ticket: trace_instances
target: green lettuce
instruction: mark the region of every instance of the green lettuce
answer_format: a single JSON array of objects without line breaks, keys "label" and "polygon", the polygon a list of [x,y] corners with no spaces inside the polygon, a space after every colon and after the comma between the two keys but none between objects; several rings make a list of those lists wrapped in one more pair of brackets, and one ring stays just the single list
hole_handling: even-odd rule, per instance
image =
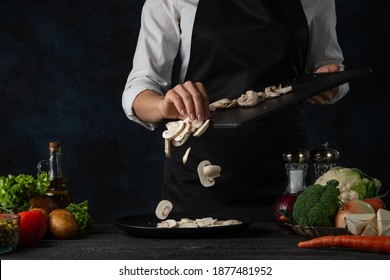
[{"label": "green lettuce", "polygon": [[93,220],[90,215],[89,212],[89,204],[87,200],[77,204],[76,203],[72,203],[68,205],[65,209],[73,213],[79,226],[78,235],[81,236],[88,234],[92,230]]},{"label": "green lettuce", "polygon": [[16,213],[27,210],[31,207],[28,203],[29,198],[33,195],[44,195],[47,191],[50,185],[50,177],[46,172],[42,172],[35,178],[31,175],[20,174],[16,176],[12,175],[9,175],[5,177],[0,177],[0,207],[9,211]]}]

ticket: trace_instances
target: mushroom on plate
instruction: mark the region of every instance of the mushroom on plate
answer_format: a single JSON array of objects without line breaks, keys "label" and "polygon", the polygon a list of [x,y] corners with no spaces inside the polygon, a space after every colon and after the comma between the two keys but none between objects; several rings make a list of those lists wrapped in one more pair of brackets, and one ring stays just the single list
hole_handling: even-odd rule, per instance
[{"label": "mushroom on plate", "polygon": [[167,220],[162,221],[159,223],[157,223],[157,228],[173,228],[177,227],[177,222],[173,219],[169,219]]}]

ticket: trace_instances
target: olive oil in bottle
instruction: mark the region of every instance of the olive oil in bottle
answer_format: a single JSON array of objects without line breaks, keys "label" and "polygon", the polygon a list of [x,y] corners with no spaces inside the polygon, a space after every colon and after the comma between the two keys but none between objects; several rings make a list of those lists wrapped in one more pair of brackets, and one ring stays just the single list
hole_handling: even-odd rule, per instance
[{"label": "olive oil in bottle", "polygon": [[66,178],[63,173],[62,162],[62,151],[61,147],[60,142],[49,142],[49,160],[43,160],[38,163],[38,172],[42,172],[42,165],[47,165],[49,169],[50,181],[50,185],[46,195],[50,197],[56,203],[59,208],[64,208],[69,205],[72,201],[70,192],[66,189]]}]

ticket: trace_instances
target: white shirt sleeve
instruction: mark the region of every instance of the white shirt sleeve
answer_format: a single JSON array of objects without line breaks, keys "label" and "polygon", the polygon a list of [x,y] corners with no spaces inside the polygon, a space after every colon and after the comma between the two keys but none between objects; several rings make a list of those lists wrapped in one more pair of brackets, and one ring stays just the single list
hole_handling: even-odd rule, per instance
[{"label": "white shirt sleeve", "polygon": [[[306,12],[309,26],[309,47],[306,67],[306,71],[310,73],[313,72],[321,66],[334,63],[340,65],[342,71],[344,68],[342,51],[338,43],[336,29],[337,17],[336,19],[335,0],[301,0],[303,6]],[[349,90],[349,83],[341,85],[338,93],[329,103],[334,103],[343,97]]]},{"label": "white shirt sleeve", "polygon": [[141,17],[141,26],[133,62],[133,68],[128,77],[122,97],[122,106],[128,118],[152,130],[157,126],[157,124],[145,123],[136,116],[132,108],[134,101],[138,94],[148,89],[153,90],[161,94],[165,94],[169,90],[174,60],[179,50],[180,42],[180,30],[178,22],[179,18],[174,0],[146,0],[143,7]]}]

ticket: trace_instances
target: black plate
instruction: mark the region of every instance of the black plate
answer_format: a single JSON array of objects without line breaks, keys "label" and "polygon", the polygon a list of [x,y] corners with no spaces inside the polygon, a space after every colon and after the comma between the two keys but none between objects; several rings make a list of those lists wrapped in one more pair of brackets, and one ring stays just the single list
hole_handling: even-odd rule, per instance
[{"label": "black plate", "polygon": [[266,100],[253,107],[244,108],[239,106],[229,109],[218,110],[212,113],[211,118],[211,125],[215,128],[237,128],[248,122],[260,119],[303,101],[308,98],[340,85],[371,73],[372,69],[356,69],[354,70],[349,70],[333,73],[323,73],[299,76],[289,80],[280,82],[283,86],[288,85],[292,85],[292,92],[291,92],[279,97]]},{"label": "black plate", "polygon": [[231,234],[239,231],[247,227],[251,224],[251,219],[241,216],[214,214],[198,214],[194,215],[184,214],[170,214],[168,219],[174,219],[177,221],[183,218],[195,219],[199,218],[210,217],[220,220],[236,219],[242,221],[243,224],[222,226],[198,228],[156,228],[158,222],[162,222],[153,214],[141,214],[137,215],[134,215],[118,218],[115,223],[117,226],[129,234],[147,237],[168,238],[202,237],[221,236]]}]

